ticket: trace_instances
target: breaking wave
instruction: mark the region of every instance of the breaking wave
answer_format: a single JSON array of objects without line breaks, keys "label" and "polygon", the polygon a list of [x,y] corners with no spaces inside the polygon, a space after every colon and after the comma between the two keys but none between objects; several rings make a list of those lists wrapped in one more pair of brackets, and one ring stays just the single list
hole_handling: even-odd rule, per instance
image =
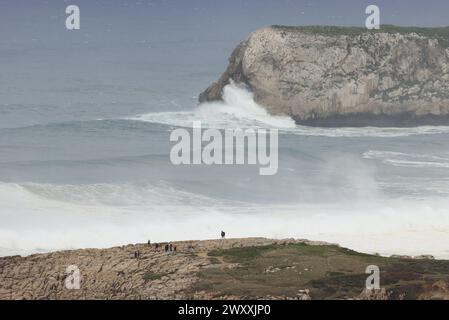
[{"label": "breaking wave", "polygon": [[364,153],[362,158],[374,160],[378,160],[385,164],[396,166],[406,167],[425,168],[449,168],[449,156],[445,157],[433,155],[421,154],[411,154],[398,152],[384,151],[375,150],[371,150]]},{"label": "breaking wave", "polygon": [[449,134],[449,126],[425,126],[409,128],[382,128],[374,127],[352,128],[347,127],[337,128],[328,128],[312,127],[296,125],[294,121],[290,117],[284,116],[275,116],[271,115],[261,106],[257,104],[254,100],[253,94],[245,88],[232,82],[223,89],[223,101],[217,102],[209,102],[201,104],[195,109],[190,111],[155,112],[124,118],[133,121],[141,121],[179,127],[192,127],[193,121],[201,121],[203,128],[216,128],[220,129],[231,128],[277,128],[282,133],[304,136],[347,137],[383,137],[385,138],[418,135],[445,134]]},{"label": "breaking wave", "polygon": [[201,121],[203,127],[221,128],[221,129],[233,127],[237,128],[277,128],[286,129],[295,127],[295,123],[291,118],[283,116],[272,116],[262,107],[255,103],[251,92],[233,83],[224,88],[222,102],[210,102],[202,104],[192,111],[172,112],[161,112],[151,113],[129,118],[127,119],[156,123],[160,123],[172,126],[187,127],[192,127],[193,121]]},{"label": "breaking wave", "polygon": [[[449,240],[449,225],[448,202],[442,199],[433,201],[369,201],[365,203],[264,205],[247,203],[243,205],[205,197],[173,188],[144,187],[124,185],[119,186],[105,185],[69,186],[0,183],[0,216],[2,223],[0,227],[0,255],[11,254],[24,254],[64,249],[95,247],[106,247],[147,241],[167,241],[216,238],[218,230],[226,230],[230,237],[242,237],[261,236],[276,238],[294,237],[333,242],[364,252],[378,252],[385,255],[396,253],[413,255],[427,253],[440,257],[449,257],[446,244]],[[142,192],[141,196],[128,198],[135,191]],[[152,199],[140,203],[147,195]]]}]

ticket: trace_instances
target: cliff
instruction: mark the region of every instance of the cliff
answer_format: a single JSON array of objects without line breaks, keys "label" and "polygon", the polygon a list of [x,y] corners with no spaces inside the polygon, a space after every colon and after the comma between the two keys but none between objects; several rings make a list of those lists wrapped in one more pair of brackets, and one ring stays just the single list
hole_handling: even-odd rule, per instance
[{"label": "cliff", "polygon": [[449,125],[449,28],[406,28],[383,25],[380,30],[371,31],[363,28],[327,27],[294,27],[272,26],[254,32],[234,50],[229,60],[229,66],[219,80],[204,91],[199,98],[200,102],[220,100],[223,87],[233,80],[247,85],[254,93],[255,100],[274,115],[290,115],[299,124],[326,126],[408,126],[429,124],[438,125]]},{"label": "cliff", "polygon": [[[106,249],[84,249],[32,255],[27,257],[0,257],[0,300],[11,299],[292,299],[300,300],[309,299],[449,299],[449,261],[435,260],[430,256],[389,258],[359,253],[327,243],[293,239],[275,240],[259,238],[189,241],[173,243],[177,248],[176,252],[169,252],[142,244],[130,245]],[[372,291],[364,290],[366,278],[365,270],[368,265],[378,265],[381,272],[380,278],[382,290]],[[66,288],[67,266],[78,266],[81,281],[79,289]],[[133,254],[140,250],[140,258]]]}]

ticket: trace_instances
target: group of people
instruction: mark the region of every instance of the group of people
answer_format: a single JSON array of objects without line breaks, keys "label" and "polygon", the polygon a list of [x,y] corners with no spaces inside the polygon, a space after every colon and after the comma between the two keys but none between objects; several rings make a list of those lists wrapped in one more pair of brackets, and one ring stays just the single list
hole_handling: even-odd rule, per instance
[{"label": "group of people", "polygon": [[[164,249],[166,253],[176,253],[177,251],[177,247],[170,243],[166,243],[168,244],[165,244]],[[140,251],[139,250],[134,252],[134,258],[136,259],[140,259],[141,255]],[[157,243],[154,244],[154,249],[157,251],[159,251],[161,247],[161,244]],[[225,239],[225,235],[226,235],[224,231],[221,231],[221,238],[224,239]],[[152,247],[151,241],[149,239],[148,242],[148,247]]]},{"label": "group of people", "polygon": [[[164,248],[165,252],[175,252],[177,251],[177,247],[170,243],[169,244],[165,244]],[[162,247],[161,246],[159,243],[155,243],[154,247],[156,251],[160,251],[158,250]],[[148,247],[152,247],[150,240],[148,240]]]},{"label": "group of people", "polygon": [[171,242],[170,244],[166,244],[165,247],[165,252],[175,252],[177,251],[177,247],[172,245]]}]

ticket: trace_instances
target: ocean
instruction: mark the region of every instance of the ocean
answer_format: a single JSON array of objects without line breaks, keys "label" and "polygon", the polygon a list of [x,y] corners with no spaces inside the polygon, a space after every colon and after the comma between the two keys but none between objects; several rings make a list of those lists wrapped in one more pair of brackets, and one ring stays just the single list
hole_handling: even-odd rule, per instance
[{"label": "ocean", "polygon": [[[139,2],[114,10],[92,5],[83,17],[80,31],[64,31],[64,3],[39,2],[42,6],[27,14],[24,0],[21,5],[2,11],[0,28],[0,255],[26,254],[76,248],[117,246],[129,243],[218,238],[222,229],[231,237],[303,238],[332,242],[366,253],[419,255],[430,254],[440,258],[449,258],[449,127],[383,128],[317,128],[297,126],[289,117],[272,117],[253,101],[251,93],[237,86],[230,86],[224,102],[198,105],[197,96],[225,70],[228,58],[234,47],[262,22],[224,28],[222,19],[218,24],[202,14],[180,16],[182,10],[169,1],[164,14],[153,12],[149,3]],[[170,134],[175,128],[190,127],[199,119],[206,128],[279,128],[279,170],[275,176],[259,176],[258,166],[174,166],[170,161]]]}]

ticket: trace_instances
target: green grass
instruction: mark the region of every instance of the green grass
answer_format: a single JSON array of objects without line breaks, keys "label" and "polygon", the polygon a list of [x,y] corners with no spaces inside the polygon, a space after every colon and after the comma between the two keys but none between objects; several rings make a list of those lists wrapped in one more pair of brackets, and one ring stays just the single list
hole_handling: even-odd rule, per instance
[{"label": "green grass", "polygon": [[412,298],[417,297],[423,287],[440,279],[449,280],[449,261],[431,260],[404,260],[360,253],[333,245],[316,246],[304,244],[289,244],[216,250],[209,252],[209,256],[216,259],[220,258],[225,262],[238,264],[237,268],[211,268],[200,271],[199,280],[193,289],[197,291],[206,290],[214,292],[218,295],[234,295],[242,297],[261,297],[269,295],[294,297],[300,289],[310,289],[313,298],[327,299],[356,297],[364,288],[367,274],[365,274],[366,267],[373,264],[379,266],[381,271],[381,286],[398,295],[407,290],[406,298]]},{"label": "green grass", "polygon": [[333,36],[345,35],[350,36],[357,36],[368,33],[395,33],[404,34],[415,33],[419,35],[439,40],[440,44],[445,47],[449,47],[449,27],[433,27],[429,28],[421,27],[402,27],[391,25],[381,25],[379,30],[369,30],[363,27],[351,27],[329,26],[289,26],[273,25],[272,27],[279,30],[288,31],[300,31],[306,33]]},{"label": "green grass", "polygon": [[261,256],[263,252],[272,249],[272,246],[267,246],[263,247],[256,247],[238,248],[234,248],[223,250],[213,250],[208,253],[208,256],[212,257],[216,257],[218,256],[223,257],[226,262],[241,262],[244,260],[252,259]]}]

